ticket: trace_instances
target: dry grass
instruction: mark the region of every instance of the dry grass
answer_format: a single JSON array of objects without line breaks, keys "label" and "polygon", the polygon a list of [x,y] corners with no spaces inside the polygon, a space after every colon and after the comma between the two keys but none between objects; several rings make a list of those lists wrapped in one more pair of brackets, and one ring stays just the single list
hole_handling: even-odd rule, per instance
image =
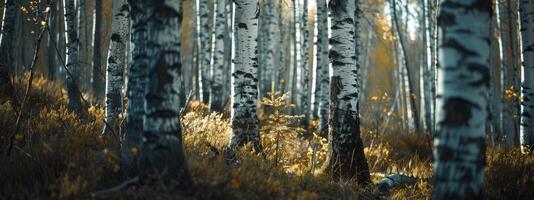
[{"label": "dry grass", "polygon": [[[2,181],[0,192],[1,199],[26,199],[91,198],[95,192],[115,186],[125,180],[120,170],[118,152],[114,147],[118,142],[114,139],[105,140],[99,136],[102,127],[103,110],[90,107],[89,116],[82,120],[65,108],[65,93],[59,84],[37,78],[19,131],[16,135],[15,147],[10,158],[0,156],[0,177]],[[228,119],[217,113],[208,113],[206,106],[192,101],[188,114],[182,117],[186,155],[189,167],[197,186],[194,191],[186,193],[175,191],[172,181],[166,185],[158,183],[139,183],[106,196],[111,199],[164,199],[168,197],[183,199],[358,199],[375,199],[380,198],[375,188],[362,188],[350,181],[332,182],[327,175],[319,173],[311,173],[311,158],[314,153],[310,141],[323,139],[316,137],[308,138],[292,137],[295,143],[301,144],[303,148],[293,148],[292,155],[298,155],[298,159],[287,159],[283,165],[276,165],[271,154],[265,159],[261,156],[249,153],[245,147],[239,154],[242,164],[239,168],[227,166],[221,155],[231,133]],[[395,128],[390,128],[387,135],[365,128],[363,135],[366,145],[366,153],[371,171],[378,173],[403,172],[421,178],[417,185],[393,190],[388,197],[392,199],[429,199],[432,187],[430,183],[432,155],[430,143],[431,139],[424,135],[402,134]],[[487,151],[487,160],[485,193],[488,199],[534,199],[534,191],[530,188],[534,183],[534,157],[520,154],[518,150],[503,150],[489,147]],[[0,97],[0,129],[3,150],[9,134],[14,132],[14,122],[18,107],[4,97]],[[24,83],[20,79],[16,82],[17,94],[13,99],[21,99],[21,93]],[[318,162],[324,161],[324,154],[319,151],[316,154]],[[220,152],[218,156],[210,146],[217,148]],[[373,177],[377,182],[379,177]]]}]

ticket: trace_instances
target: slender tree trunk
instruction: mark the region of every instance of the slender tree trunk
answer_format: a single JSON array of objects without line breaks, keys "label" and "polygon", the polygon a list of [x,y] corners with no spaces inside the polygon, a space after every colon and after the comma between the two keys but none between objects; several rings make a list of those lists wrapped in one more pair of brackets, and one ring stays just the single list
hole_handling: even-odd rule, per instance
[{"label": "slender tree trunk", "polygon": [[523,55],[523,73],[522,94],[522,105],[521,123],[520,142],[523,152],[532,152],[534,144],[534,1],[528,0],[519,0],[519,6],[521,22],[522,49]]},{"label": "slender tree trunk", "polygon": [[122,111],[122,101],[123,99],[121,93],[122,85],[124,81],[123,74],[126,63],[126,43],[129,42],[128,38],[129,24],[128,20],[129,14],[129,8],[127,0],[114,0],[113,5],[112,32],[108,61],[106,69],[106,82],[105,105],[105,121],[104,134],[116,132],[119,130],[118,116]]},{"label": "slender tree trunk", "polygon": [[330,155],[330,164],[333,174],[336,179],[347,178],[356,178],[360,184],[371,184],[368,165],[363,150],[363,144],[360,134],[359,103],[359,95],[360,91],[358,78],[359,68],[358,63],[359,59],[356,54],[355,43],[355,35],[355,30],[359,30],[359,23],[356,23],[355,14],[359,9],[359,1],[331,0],[329,4],[332,19],[330,44],[332,47],[330,53],[330,59],[333,70],[333,74],[331,78],[330,93],[330,125],[329,129]]},{"label": "slender tree trunk", "polygon": [[143,119],[145,115],[144,106],[145,102],[144,95],[147,82],[147,68],[149,63],[148,46],[147,42],[148,38],[148,34],[147,25],[148,15],[146,11],[146,6],[144,0],[129,0],[131,10],[132,24],[132,31],[131,38],[134,45],[132,55],[133,61],[128,73],[128,82],[127,91],[128,101],[126,111],[126,122],[125,131],[121,143],[121,158],[123,166],[125,166],[127,172],[136,166],[130,166],[135,156],[132,152],[138,152],[142,147]]},{"label": "slender tree trunk", "polygon": [[432,94],[431,89],[432,91],[431,84],[432,80],[431,79],[431,74],[429,58],[428,43],[428,30],[426,27],[428,26],[427,19],[427,0],[421,0],[422,13],[421,20],[422,39],[423,45],[422,45],[424,52],[422,53],[421,66],[423,73],[422,77],[423,81],[423,93],[424,99],[423,103],[424,109],[424,119],[426,130],[430,133],[432,133],[432,120],[431,116],[433,115],[431,107],[432,105]]},{"label": "slender tree trunk", "polygon": [[102,53],[101,49],[102,43],[102,24],[104,23],[103,18],[103,0],[95,0],[95,18],[94,37],[93,62],[92,71],[93,69],[92,76],[92,86],[94,98],[94,102],[99,102],[103,99],[102,97],[104,93],[104,83],[103,78],[104,74],[102,71]]},{"label": "slender tree trunk", "polygon": [[[319,129],[320,133],[326,132],[328,123],[329,88],[330,84],[329,75],[329,62],[328,53],[329,49],[328,38],[328,12],[326,4],[326,0],[317,0],[317,25],[318,29],[317,38],[317,57],[316,55],[317,63],[317,74],[316,78],[317,80],[316,91],[315,91],[318,95],[316,101],[318,101],[319,113],[319,122],[320,120]],[[326,133],[321,135],[326,136]]]},{"label": "slender tree trunk", "polygon": [[497,28],[499,31],[498,44],[499,42],[501,64],[500,69],[500,80],[501,102],[501,108],[499,113],[499,117],[500,125],[501,129],[499,130],[501,135],[506,136],[506,140],[512,137],[508,137],[510,131],[506,131],[509,127],[508,119],[507,114],[508,105],[506,101],[505,90],[507,90],[508,76],[508,67],[506,59],[507,55],[507,51],[502,39],[505,36],[503,28],[503,20],[502,15],[503,5],[501,0],[496,0],[496,10]]},{"label": "slender tree trunk", "polygon": [[[512,0],[507,0],[508,24],[508,35],[509,37],[512,69],[512,90],[514,94],[520,94],[521,81],[520,76],[521,78],[520,64],[521,62],[519,54],[518,36],[519,34],[517,28],[518,25],[516,16],[518,8],[517,9],[516,4],[512,3]],[[520,134],[521,113],[520,99],[515,97],[512,100],[512,105],[511,109],[512,113],[512,121],[513,131],[510,132],[514,135],[510,138],[514,140],[510,142],[515,146],[519,145],[518,144],[520,139],[519,133]]]},{"label": "slender tree trunk", "polygon": [[82,108],[81,95],[79,87],[79,81],[80,73],[79,54],[79,42],[77,28],[77,13],[75,5],[75,0],[64,0],[65,16],[65,28],[67,41],[66,44],[67,48],[66,65],[70,73],[67,73],[66,82],[67,91],[68,95],[68,108],[76,113],[80,115],[82,114]]},{"label": "slender tree trunk", "polygon": [[225,30],[226,23],[225,10],[226,5],[224,0],[216,0],[215,16],[216,20],[214,24],[215,26],[215,46],[213,55],[213,63],[212,70],[211,85],[209,101],[209,107],[211,111],[222,111],[224,108],[224,102],[225,98],[224,85],[225,82],[224,77],[225,69],[227,69],[225,66],[226,63],[224,59],[225,58],[224,51],[226,47],[225,40],[225,35],[228,34]]},{"label": "slender tree trunk", "polygon": [[413,123],[415,130],[417,133],[420,131],[419,120],[419,116],[418,112],[415,98],[416,98],[415,88],[414,87],[414,83],[412,79],[411,66],[409,62],[408,55],[405,38],[401,33],[399,21],[397,12],[397,8],[396,4],[397,0],[390,0],[393,14],[393,20],[395,25],[395,29],[399,38],[399,41],[401,48],[403,56],[403,64],[406,70],[408,85],[408,94],[410,101],[411,115],[413,119]]},{"label": "slender tree trunk", "polygon": [[300,85],[301,85],[300,91],[301,113],[305,116],[302,120],[304,127],[308,126],[310,118],[310,105],[311,97],[309,88],[309,67],[308,63],[309,59],[309,47],[308,40],[309,36],[308,25],[308,0],[304,0],[302,8],[302,13],[301,17],[302,17],[300,24],[301,32],[301,67],[302,72],[301,77],[301,81]]},{"label": "slender tree trunk", "polygon": [[198,11],[199,19],[199,33],[200,46],[199,50],[200,54],[200,60],[201,83],[200,81],[201,88],[202,102],[207,103],[209,102],[209,94],[210,80],[209,76],[210,68],[210,44],[209,19],[209,15],[208,0],[199,0],[199,7]]},{"label": "slender tree trunk", "polygon": [[434,163],[434,188],[433,195],[434,199],[483,199],[482,191],[484,180],[485,145],[484,138],[488,99],[487,98],[490,76],[489,56],[490,38],[490,20],[491,2],[484,0],[446,0],[441,3],[440,17],[438,22],[441,29],[440,40],[440,49],[442,53],[440,61],[440,77],[439,106],[440,111],[438,132],[438,136],[435,140]]},{"label": "slender tree trunk", "polygon": [[436,78],[438,63],[437,36],[438,38],[437,29],[437,10],[438,0],[428,0],[428,13],[427,11],[429,23],[428,27],[429,35],[428,41],[429,39],[430,63],[430,77],[431,103],[431,124],[430,131],[433,136],[436,132]]},{"label": "slender tree trunk", "polygon": [[59,67],[57,60],[57,53],[56,49],[58,42],[59,38],[58,31],[58,22],[59,22],[57,18],[58,16],[58,7],[59,7],[57,3],[53,3],[51,8],[50,9],[50,16],[49,29],[47,50],[48,56],[48,73],[47,75],[49,80],[55,80],[57,76],[57,72]]},{"label": "slender tree trunk", "polygon": [[257,51],[258,19],[256,14],[258,6],[257,0],[234,0],[235,4],[235,16],[234,20],[235,26],[234,39],[235,43],[234,56],[234,69],[232,74],[233,78],[232,82],[233,90],[231,123],[233,134],[228,146],[231,151],[242,146],[246,143],[251,142],[256,151],[262,151],[258,127],[257,111],[256,107],[258,95],[258,87],[257,70],[258,66],[257,59]]},{"label": "slender tree trunk", "polygon": [[139,156],[139,162],[141,174],[151,174],[155,171],[177,179],[181,187],[191,187],[192,180],[188,170],[182,147],[182,134],[179,115],[180,107],[180,100],[179,95],[181,92],[181,59],[180,52],[181,42],[182,0],[158,1],[154,0],[144,2],[147,15],[147,25],[148,37],[147,41],[148,53],[148,70],[147,83],[145,93],[145,117],[143,121],[143,147]]},{"label": "slender tree trunk", "polygon": [[14,33],[15,23],[17,11],[17,7],[14,0],[4,0],[4,10],[3,12],[4,16],[1,29],[0,48],[0,93],[4,94],[11,95],[13,91],[13,88],[10,77],[10,69],[14,67],[15,63],[14,62],[15,59],[12,53],[12,49],[14,48],[14,44],[16,36]]},{"label": "slender tree trunk", "polygon": [[273,81],[273,77],[276,70],[275,47],[276,47],[275,32],[277,27],[275,13],[275,5],[274,0],[267,0],[267,4],[265,5],[266,9],[266,16],[264,21],[265,23],[265,30],[264,49],[265,49],[264,58],[265,80],[266,82],[265,91],[270,91],[272,87]]}]

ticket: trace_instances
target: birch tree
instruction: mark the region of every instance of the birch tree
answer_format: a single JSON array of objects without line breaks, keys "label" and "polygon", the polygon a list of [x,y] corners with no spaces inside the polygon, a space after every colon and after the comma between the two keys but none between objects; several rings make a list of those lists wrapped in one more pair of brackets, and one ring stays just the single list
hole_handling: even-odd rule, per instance
[{"label": "birch tree", "polygon": [[65,17],[66,44],[67,48],[66,59],[66,66],[69,71],[66,78],[66,84],[68,96],[68,108],[78,114],[82,114],[82,109],[81,94],[78,86],[79,82],[80,73],[79,56],[79,41],[77,29],[77,11],[76,7],[75,0],[63,0]]},{"label": "birch tree", "polygon": [[275,13],[275,5],[274,0],[267,0],[265,7],[266,8],[265,13],[265,17],[263,21],[264,23],[265,31],[263,43],[264,46],[263,59],[264,62],[262,74],[264,74],[264,81],[265,81],[262,93],[266,94],[270,90],[274,74],[275,74],[275,44],[276,46],[275,37],[275,31],[277,26],[276,22]]},{"label": "birch tree", "polygon": [[438,135],[434,142],[434,188],[433,195],[435,199],[481,199],[484,180],[485,143],[484,138],[488,99],[487,94],[489,90],[490,70],[489,63],[490,29],[490,18],[491,2],[484,0],[446,0],[441,3],[439,22],[440,34],[440,70],[438,79],[440,86],[438,92],[439,96]]},{"label": "birch tree", "polygon": [[11,52],[14,47],[15,36],[14,32],[17,7],[14,0],[5,0],[4,5],[2,25],[1,29],[0,42],[0,92],[8,95],[12,93],[13,91],[10,78],[10,68],[13,67],[15,59]]},{"label": "birch tree", "polygon": [[521,147],[524,152],[531,152],[534,144],[534,1],[528,0],[519,0],[519,7],[521,22],[522,49],[523,55],[523,71],[522,96],[521,111],[522,109],[521,120],[520,141]]},{"label": "birch tree", "polygon": [[201,84],[200,92],[202,97],[201,101],[205,103],[209,102],[209,94],[210,81],[209,77],[210,67],[210,48],[209,15],[208,0],[199,0],[198,16],[199,20],[199,32],[198,32],[200,48],[200,56],[199,60],[200,62]]},{"label": "birch tree", "polygon": [[326,0],[317,0],[317,53],[316,57],[317,61],[317,70],[316,68],[317,75],[316,77],[317,81],[316,90],[315,92],[317,95],[316,101],[318,101],[319,115],[320,124],[319,125],[319,131],[326,130],[328,122],[329,89],[328,91],[329,83],[329,67],[328,50],[329,46],[328,41],[328,12],[326,2]]},{"label": "birch tree", "polygon": [[102,70],[102,53],[101,49],[102,43],[102,24],[104,23],[103,18],[104,17],[103,12],[103,0],[95,0],[95,9],[94,16],[95,14],[94,39],[93,57],[92,74],[92,88],[95,102],[101,102],[102,98],[103,90],[104,86],[103,84],[104,82],[102,76],[103,75]]},{"label": "birch tree", "polygon": [[301,112],[304,116],[303,123],[306,128],[308,126],[310,114],[309,109],[310,105],[309,104],[311,100],[310,97],[311,97],[309,89],[309,71],[308,58],[309,54],[308,41],[309,34],[308,27],[308,0],[304,0],[302,8],[301,23],[300,21],[301,29],[301,68],[302,72],[301,77],[301,83],[300,83],[302,87],[300,93],[301,93],[300,97],[301,105]]},{"label": "birch tree", "polygon": [[112,2],[113,9],[112,28],[112,32],[106,71],[106,81],[105,104],[105,121],[104,134],[108,134],[110,132],[114,132],[119,130],[118,117],[122,110],[122,97],[121,92],[123,80],[123,74],[126,63],[126,44],[130,41],[126,38],[128,37],[129,23],[128,19],[129,15],[129,8],[127,0],[116,0]]},{"label": "birch tree", "polygon": [[147,23],[148,17],[145,8],[145,2],[142,0],[128,0],[131,10],[132,26],[131,39],[134,45],[132,55],[133,61],[129,69],[127,91],[128,101],[126,111],[126,123],[124,135],[122,136],[121,155],[121,160],[124,166],[129,167],[133,157],[132,152],[138,152],[142,147],[143,119],[145,114],[144,109],[145,100],[144,99],[144,94],[146,85],[147,69],[149,62],[149,56],[147,50],[147,45],[148,36]]},{"label": "birch tree", "polygon": [[246,143],[251,142],[256,151],[262,151],[261,147],[258,127],[257,108],[256,108],[258,92],[257,63],[257,43],[256,39],[258,34],[258,21],[257,14],[258,4],[257,0],[235,0],[234,29],[234,41],[235,45],[234,52],[234,68],[232,72],[232,102],[231,125],[233,133],[228,146],[231,151],[242,146]]},{"label": "birch tree", "polygon": [[225,6],[226,6],[225,1],[227,0],[217,0],[215,8],[215,16],[216,20],[214,24],[215,34],[215,47],[213,51],[213,65],[211,69],[211,85],[209,101],[209,107],[211,111],[223,111],[225,97],[226,95],[224,91],[225,86],[223,84],[225,83],[224,79],[225,79],[224,75],[226,67],[225,66],[225,56],[224,51],[226,47],[225,34],[226,19]]},{"label": "birch tree", "polygon": [[48,72],[47,76],[49,80],[55,80],[57,75],[58,67],[58,61],[57,57],[58,55],[56,50],[58,43],[59,40],[58,27],[59,20],[57,19],[58,17],[58,7],[59,9],[58,3],[53,3],[50,9],[49,29],[48,36],[47,52],[48,54]]},{"label": "birch tree", "polygon": [[329,134],[330,150],[329,155],[330,159],[329,163],[335,178],[356,178],[360,184],[366,184],[371,183],[370,178],[368,165],[363,150],[363,143],[360,137],[359,100],[359,95],[360,91],[358,78],[359,68],[358,59],[355,48],[356,44],[355,38],[356,30],[360,30],[354,26],[360,23],[356,23],[355,14],[359,9],[359,1],[331,0],[329,4],[331,16],[331,28],[332,35],[330,39],[331,50],[330,51],[330,59],[333,71],[330,87],[330,101]]},{"label": "birch tree", "polygon": [[180,107],[181,79],[181,58],[180,54],[182,13],[181,8],[182,0],[169,0],[165,1],[153,0],[144,3],[147,14],[148,36],[147,42],[148,52],[148,69],[147,82],[145,96],[145,114],[143,122],[143,147],[139,156],[139,162],[141,173],[150,173],[155,169],[159,173],[165,172],[169,176],[177,178],[181,187],[186,187],[191,186],[192,180],[187,167],[182,147],[182,135],[179,114]]}]

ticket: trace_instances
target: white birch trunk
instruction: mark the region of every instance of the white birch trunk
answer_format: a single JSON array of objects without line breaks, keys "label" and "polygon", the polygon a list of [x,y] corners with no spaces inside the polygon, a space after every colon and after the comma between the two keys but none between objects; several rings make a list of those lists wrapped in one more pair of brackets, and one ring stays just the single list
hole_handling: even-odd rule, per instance
[{"label": "white birch trunk", "polygon": [[209,15],[208,0],[199,0],[199,6],[198,10],[199,20],[199,30],[198,34],[200,42],[200,46],[199,50],[200,54],[199,56],[200,66],[199,64],[200,70],[199,69],[200,75],[201,82],[200,83],[200,89],[201,101],[205,103],[209,103],[209,99],[210,75],[209,76],[210,68],[210,43],[209,20]]},{"label": "white birch trunk", "polygon": [[481,199],[484,180],[484,166],[485,146],[484,137],[486,124],[490,73],[489,58],[490,36],[490,20],[491,2],[484,0],[446,0],[441,3],[439,22],[440,28],[440,58],[439,62],[440,70],[438,78],[439,82],[438,94],[439,98],[438,107],[439,112],[437,137],[434,142],[434,188],[433,195],[434,199]]},{"label": "white birch trunk", "polygon": [[152,174],[154,169],[160,173],[164,172],[169,177],[177,178],[181,187],[191,187],[192,180],[188,170],[182,147],[182,133],[179,115],[180,107],[181,79],[181,59],[180,50],[181,46],[182,0],[169,0],[165,1],[149,1],[145,2],[145,8],[148,13],[147,17],[148,37],[148,70],[147,83],[145,93],[145,116],[143,122],[143,147],[139,156],[140,173]]},{"label": "white birch trunk", "polygon": [[302,7],[302,13],[300,22],[301,34],[301,71],[302,69],[301,75],[301,79],[300,86],[301,84],[300,92],[301,112],[304,116],[302,121],[305,128],[309,124],[310,116],[310,105],[311,97],[309,89],[309,67],[308,62],[309,50],[308,37],[309,39],[308,22],[308,0],[304,0]]},{"label": "white birch trunk", "polygon": [[14,64],[15,59],[12,53],[12,49],[14,48],[15,36],[14,32],[16,15],[17,11],[17,7],[14,0],[5,0],[4,3],[2,25],[1,29],[0,42],[0,92],[4,94],[12,94],[13,90],[10,79],[10,69]]},{"label": "white birch trunk", "polygon": [[139,151],[142,147],[143,119],[145,114],[144,107],[145,102],[144,95],[146,86],[147,68],[149,56],[147,50],[147,42],[148,38],[147,21],[148,17],[145,8],[145,3],[140,0],[129,0],[131,10],[132,22],[132,31],[131,38],[133,45],[133,50],[132,55],[133,61],[131,66],[129,67],[127,91],[128,101],[126,111],[126,120],[125,131],[121,141],[121,158],[123,166],[125,166],[127,172],[133,159],[132,151]]},{"label": "white birch trunk", "polygon": [[209,101],[209,107],[211,111],[222,111],[225,98],[224,87],[225,80],[224,73],[226,73],[225,60],[225,56],[224,52],[227,44],[225,44],[225,34],[229,34],[225,32],[226,21],[226,17],[225,8],[226,7],[225,0],[217,0],[215,7],[215,21],[214,25],[215,33],[215,47],[213,51],[213,65],[211,71],[211,85]]},{"label": "white birch trunk", "polygon": [[329,135],[330,149],[329,154],[330,159],[329,163],[335,178],[356,178],[360,184],[366,184],[370,183],[370,178],[368,165],[363,150],[363,143],[360,137],[359,100],[359,95],[360,91],[358,78],[359,68],[358,63],[359,59],[356,54],[356,47],[355,35],[359,25],[356,21],[355,16],[356,11],[359,11],[359,1],[331,0],[329,4],[332,18],[330,45],[332,46],[330,53],[330,59],[333,71],[330,88],[330,120]]},{"label": "white birch trunk", "polygon": [[122,99],[121,90],[124,79],[123,78],[124,69],[126,64],[126,45],[129,41],[127,37],[129,29],[129,23],[128,19],[129,15],[129,7],[126,0],[116,0],[112,2],[113,9],[112,30],[111,40],[109,50],[109,54],[106,72],[105,112],[105,121],[104,134],[106,134],[118,132],[119,128],[118,118],[120,113],[122,112]]},{"label": "white birch trunk", "polygon": [[277,26],[276,22],[275,13],[275,5],[274,0],[267,0],[265,7],[266,7],[266,15],[264,20],[265,24],[265,31],[264,48],[265,52],[264,53],[264,64],[266,83],[265,91],[270,91],[272,86],[271,85],[273,80],[273,75],[276,69],[275,64],[276,63],[275,56],[275,50],[276,44],[275,31]]},{"label": "white birch trunk", "polygon": [[522,99],[521,108],[522,112],[521,117],[520,144],[523,152],[531,152],[534,144],[534,1],[528,0],[519,0],[519,5],[521,21],[521,28],[523,60],[523,68]]},{"label": "white birch trunk", "polygon": [[328,12],[326,4],[326,0],[317,0],[317,55],[316,57],[317,61],[317,73],[316,77],[317,81],[316,90],[317,97],[316,101],[318,101],[319,119],[320,123],[319,126],[319,130],[321,133],[327,130],[328,119],[329,91],[329,63],[328,52],[329,48],[328,39]]},{"label": "white birch trunk", "polygon": [[258,4],[257,0],[235,0],[234,28],[235,28],[234,36],[235,46],[233,55],[234,67],[232,71],[232,108],[231,125],[233,133],[228,146],[231,152],[232,151],[250,141],[253,144],[256,151],[261,151],[261,147],[259,135],[257,113],[258,83],[257,71],[258,66],[257,59],[257,49],[258,19],[257,15]]},{"label": "white birch trunk", "polygon": [[70,73],[67,73],[66,81],[66,85],[68,94],[68,108],[78,114],[82,114],[81,94],[79,90],[79,79],[80,75],[79,62],[79,42],[77,28],[77,14],[75,0],[64,0],[65,25],[66,39],[67,39],[66,44],[67,48],[66,65]]}]

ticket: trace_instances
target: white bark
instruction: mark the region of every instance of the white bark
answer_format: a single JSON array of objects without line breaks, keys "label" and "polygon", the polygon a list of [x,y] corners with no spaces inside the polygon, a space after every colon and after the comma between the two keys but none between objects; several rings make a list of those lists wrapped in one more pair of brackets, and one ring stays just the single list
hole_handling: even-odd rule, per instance
[{"label": "white bark", "polygon": [[147,15],[144,3],[139,0],[129,0],[131,10],[132,22],[132,35],[131,39],[133,43],[133,50],[132,54],[133,62],[129,69],[127,90],[128,102],[126,110],[126,122],[125,131],[121,141],[121,158],[123,165],[128,167],[133,159],[131,152],[134,149],[140,150],[142,147],[143,120],[145,114],[144,107],[145,102],[144,95],[146,86],[147,68],[149,56],[147,50],[148,31],[147,28]]},{"label": "white bark", "polygon": [[7,94],[11,93],[12,87],[10,81],[10,68],[13,66],[15,59],[11,52],[14,47],[15,38],[14,29],[15,20],[16,16],[17,8],[14,0],[5,0],[4,3],[2,23],[0,38],[0,92]]},{"label": "white bark", "polygon": [[276,70],[275,65],[276,62],[275,57],[275,48],[276,44],[275,39],[275,31],[277,26],[276,22],[275,13],[275,7],[274,0],[267,0],[265,7],[266,8],[265,13],[266,15],[263,21],[265,24],[265,31],[264,46],[264,64],[263,68],[265,73],[264,75],[266,83],[265,84],[266,86],[264,87],[265,93],[271,90],[271,86],[273,79],[274,74]]},{"label": "white bark", "polygon": [[179,115],[180,107],[181,79],[181,57],[180,53],[181,43],[181,32],[182,12],[181,10],[182,0],[168,0],[166,1],[149,1],[145,2],[145,8],[148,14],[147,18],[148,36],[148,76],[145,94],[145,115],[143,121],[143,147],[140,154],[139,162],[141,173],[152,173],[155,169],[159,173],[164,172],[170,177],[177,178],[181,187],[191,187],[192,182],[185,159],[182,148],[182,135]]},{"label": "white bark", "polygon": [[257,59],[257,49],[258,21],[257,15],[258,4],[257,0],[235,0],[234,28],[235,28],[234,36],[235,46],[233,55],[234,67],[232,75],[232,114],[231,118],[233,135],[229,143],[229,149],[233,150],[249,142],[253,144],[256,150],[261,151],[261,147],[259,137],[257,112],[256,108],[258,92],[258,83],[257,70],[258,66]]},{"label": "white bark", "polygon": [[104,134],[109,134],[109,132],[116,132],[119,130],[118,117],[122,110],[122,97],[121,92],[123,80],[123,74],[126,63],[126,43],[129,42],[127,38],[129,29],[129,24],[128,20],[129,14],[129,7],[126,0],[116,0],[112,2],[113,4],[112,32],[106,74],[105,112],[105,120],[106,122],[104,130]]},{"label": "white bark", "polygon": [[209,15],[208,0],[199,0],[198,16],[199,22],[199,30],[198,34],[200,42],[200,46],[199,50],[200,54],[199,56],[200,66],[199,64],[200,70],[199,69],[200,75],[201,82],[200,83],[200,89],[201,101],[205,103],[209,103],[209,93],[210,81],[209,77],[210,67],[210,42],[209,19]]},{"label": "white bark", "polygon": [[67,39],[66,44],[67,48],[66,65],[70,73],[67,73],[66,80],[66,84],[68,95],[68,108],[78,114],[82,113],[81,95],[80,93],[78,84],[79,84],[80,71],[79,66],[79,42],[77,28],[77,12],[76,7],[75,0],[64,0],[65,25],[66,39]]},{"label": "white bark", "polygon": [[225,34],[229,34],[225,32],[226,21],[226,17],[225,9],[226,7],[225,0],[217,0],[215,7],[215,21],[214,25],[215,33],[215,47],[213,51],[213,65],[211,69],[211,85],[209,101],[209,107],[211,111],[222,111],[225,98],[224,86],[225,80],[224,73],[226,73],[225,69],[227,69],[225,65],[226,64],[224,51],[226,47]]},{"label": "white bark", "polygon": [[523,60],[523,71],[522,96],[521,111],[522,109],[521,119],[520,142],[523,152],[531,152],[534,144],[534,2],[529,0],[519,0],[519,5],[521,21],[521,28]]},{"label": "white bark", "polygon": [[488,100],[487,95],[489,89],[490,71],[489,58],[490,36],[490,15],[491,5],[490,1],[480,0],[446,0],[441,3],[441,8],[439,20],[440,28],[440,70],[438,78],[439,82],[438,94],[439,98],[438,107],[438,136],[434,142],[434,189],[433,194],[435,199],[482,199],[482,189],[484,181],[484,164],[485,148],[484,139]]},{"label": "white bark", "polygon": [[309,67],[308,62],[309,50],[308,37],[309,39],[308,22],[308,0],[304,0],[302,8],[302,13],[300,22],[301,34],[301,67],[302,72],[300,86],[301,84],[300,92],[301,112],[304,116],[304,119],[302,121],[306,128],[308,124],[310,119],[310,105],[311,97],[309,89]]},{"label": "white bark", "polygon": [[329,64],[328,51],[329,47],[328,40],[328,11],[326,5],[326,0],[318,0],[317,3],[317,43],[317,71],[316,69],[317,77],[316,75],[317,82],[316,89],[317,97],[319,112],[319,121],[320,119],[319,131],[323,131],[327,127],[328,119],[328,109],[329,101],[328,97],[329,91]]},{"label": "white bark", "polygon": [[359,1],[331,0],[329,4],[332,18],[330,45],[331,45],[330,58],[333,71],[331,79],[330,90],[330,121],[329,125],[330,159],[330,166],[336,178],[356,178],[360,184],[366,184],[370,183],[370,177],[367,162],[363,150],[363,143],[360,137],[359,100],[360,87],[359,82],[359,66],[356,48],[355,34],[359,34],[359,24],[355,18],[356,11],[359,11]]}]

